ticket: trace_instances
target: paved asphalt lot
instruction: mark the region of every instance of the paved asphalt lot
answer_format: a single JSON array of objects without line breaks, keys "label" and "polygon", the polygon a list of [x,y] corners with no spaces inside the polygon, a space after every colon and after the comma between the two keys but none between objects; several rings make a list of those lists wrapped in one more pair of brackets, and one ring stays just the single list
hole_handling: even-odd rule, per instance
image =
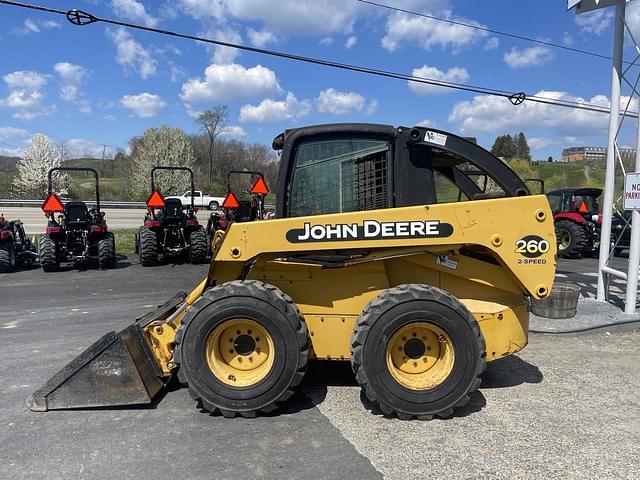
[{"label": "paved asphalt lot", "polygon": [[[341,478],[421,479],[426,478],[640,478],[640,333],[620,333],[570,337],[531,335],[530,344],[521,354],[491,363],[483,377],[483,384],[466,409],[452,419],[421,422],[382,418],[366,409],[348,368],[335,364],[316,368],[306,379],[301,390],[279,415],[252,419],[226,419],[200,413],[185,389],[171,389],[152,407],[34,413],[25,408],[25,398],[78,353],[109,330],[118,329],[179,290],[190,289],[206,272],[206,266],[168,265],[146,270],[123,257],[113,271],[73,270],[46,275],[37,269],[0,276],[0,365],[0,478],[15,479],[114,479]],[[594,270],[594,259],[561,263],[560,272],[586,274]],[[584,274],[584,285],[596,279]]]}]

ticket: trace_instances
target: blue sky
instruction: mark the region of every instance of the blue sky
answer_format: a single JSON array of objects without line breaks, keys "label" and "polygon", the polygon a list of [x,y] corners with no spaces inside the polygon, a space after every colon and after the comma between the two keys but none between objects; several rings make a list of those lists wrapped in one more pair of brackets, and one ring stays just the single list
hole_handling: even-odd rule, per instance
[{"label": "blue sky", "polygon": [[[149,127],[168,124],[196,133],[194,114],[222,103],[230,107],[227,137],[270,144],[273,137],[286,128],[315,123],[357,121],[404,125],[425,124],[467,136],[474,136],[488,149],[497,135],[525,131],[535,159],[559,158],[563,148],[580,145],[606,145],[608,115],[530,103],[514,107],[505,99],[353,73],[224,48],[213,48],[199,43],[97,23],[83,27],[73,26],[62,16],[0,6],[0,155],[20,154],[33,134],[42,132],[81,155],[101,155],[104,144],[109,155]],[[70,1],[32,0],[38,4],[64,9],[78,8],[102,16],[229,41],[405,73],[507,90],[607,105],[610,88],[610,62],[561,50],[380,8],[352,0],[76,0]],[[525,1],[381,0],[378,2],[609,55],[612,47],[612,8],[577,16],[560,0]],[[640,2],[633,0],[627,7],[627,22],[640,34]],[[623,133],[621,144],[635,146],[635,127],[630,123]],[[624,56],[631,61],[634,53],[628,39]]]}]

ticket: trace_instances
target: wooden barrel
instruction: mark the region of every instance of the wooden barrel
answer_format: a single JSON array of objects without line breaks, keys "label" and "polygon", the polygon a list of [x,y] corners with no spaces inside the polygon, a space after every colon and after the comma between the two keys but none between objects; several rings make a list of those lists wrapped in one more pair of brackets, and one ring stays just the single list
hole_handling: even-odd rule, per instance
[{"label": "wooden barrel", "polygon": [[547,318],[558,319],[570,318],[576,315],[577,305],[580,291],[580,287],[572,284],[560,282],[555,282],[552,288],[551,294],[547,297],[540,300],[531,298],[531,312],[538,316]]}]

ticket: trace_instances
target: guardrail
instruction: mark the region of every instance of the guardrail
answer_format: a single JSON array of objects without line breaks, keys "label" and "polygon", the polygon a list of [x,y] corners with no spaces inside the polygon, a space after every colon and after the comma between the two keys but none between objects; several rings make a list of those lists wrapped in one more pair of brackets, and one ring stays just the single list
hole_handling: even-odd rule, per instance
[{"label": "guardrail", "polygon": [[[123,201],[101,201],[101,207],[108,208],[122,209],[123,208],[136,208],[145,209],[147,208],[145,202]],[[11,207],[40,207],[44,200],[29,200],[7,199],[0,199],[0,206]],[[87,205],[95,205],[95,202],[87,201]]]},{"label": "guardrail", "polygon": [[[101,207],[115,209],[123,209],[127,208],[130,209],[136,208],[143,209],[147,209],[145,202],[133,201],[101,201]],[[0,207],[40,207],[44,200],[29,200],[7,199],[0,199]],[[264,208],[268,210],[275,210],[275,205],[270,204],[268,205],[264,205]],[[87,201],[87,205],[95,205],[95,202]]]}]

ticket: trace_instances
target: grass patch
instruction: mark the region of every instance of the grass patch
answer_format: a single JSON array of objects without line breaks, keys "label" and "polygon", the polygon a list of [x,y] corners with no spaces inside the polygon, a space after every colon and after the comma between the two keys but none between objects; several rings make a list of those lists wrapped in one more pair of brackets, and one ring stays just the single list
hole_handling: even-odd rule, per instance
[{"label": "grass patch", "polygon": [[131,253],[135,253],[135,234],[137,233],[137,229],[114,229],[109,231],[114,233],[115,237],[116,249],[116,254]]}]

